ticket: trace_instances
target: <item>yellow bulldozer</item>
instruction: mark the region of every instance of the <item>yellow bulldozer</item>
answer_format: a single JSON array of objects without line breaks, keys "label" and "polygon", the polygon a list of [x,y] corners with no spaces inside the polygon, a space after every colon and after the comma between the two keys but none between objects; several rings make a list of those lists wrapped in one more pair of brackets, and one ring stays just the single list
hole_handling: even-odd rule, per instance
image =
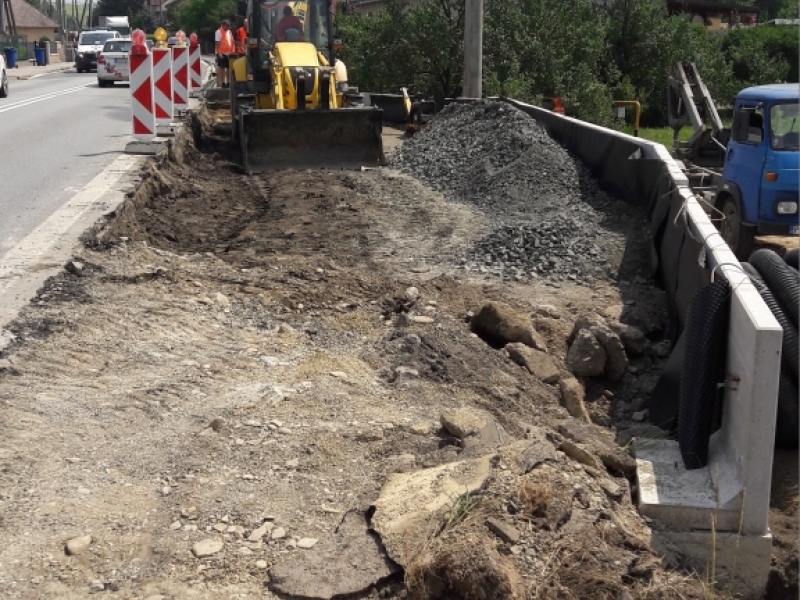
[{"label": "yellow bulldozer", "polygon": [[336,79],[331,0],[310,0],[299,2],[249,0],[239,3],[239,10],[244,9],[249,25],[245,55],[231,62],[230,92],[233,136],[240,142],[244,169],[249,174],[284,168],[353,168],[386,164],[382,143],[382,112],[379,108],[349,105],[346,92]]}]

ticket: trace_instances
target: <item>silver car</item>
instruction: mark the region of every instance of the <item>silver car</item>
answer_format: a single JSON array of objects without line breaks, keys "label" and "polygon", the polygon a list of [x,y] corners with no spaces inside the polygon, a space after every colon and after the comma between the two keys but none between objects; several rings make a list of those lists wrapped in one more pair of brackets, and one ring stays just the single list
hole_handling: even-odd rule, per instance
[{"label": "silver car", "polygon": [[117,81],[129,82],[129,55],[132,42],[130,38],[119,38],[106,41],[100,54],[97,59],[97,78],[99,87],[104,87],[112,85]]}]

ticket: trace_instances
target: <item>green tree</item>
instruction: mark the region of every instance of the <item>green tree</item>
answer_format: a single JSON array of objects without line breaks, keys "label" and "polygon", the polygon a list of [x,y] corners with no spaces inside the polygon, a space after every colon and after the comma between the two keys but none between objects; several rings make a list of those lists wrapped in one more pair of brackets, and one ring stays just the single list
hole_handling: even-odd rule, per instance
[{"label": "green tree", "polygon": [[186,32],[196,32],[201,40],[213,43],[213,33],[219,28],[221,20],[226,18],[235,24],[236,12],[236,0],[189,0],[179,6],[175,11],[170,13],[170,18],[174,23],[175,29],[181,29]]},{"label": "green tree", "polygon": [[351,78],[361,88],[377,92],[398,93],[400,86],[405,85],[416,91],[432,96],[440,102],[446,97],[459,93],[463,66],[463,48],[464,0],[425,0],[410,6],[391,0],[385,9],[374,18],[357,15],[337,15],[337,26],[342,37],[344,46],[342,57],[351,73]]},{"label": "green tree", "polygon": [[722,48],[732,66],[733,86],[740,89],[748,86],[786,81],[791,82],[798,82],[798,26],[782,26],[768,27],[741,28],[730,32],[723,41]]},{"label": "green tree", "polygon": [[624,82],[626,91],[643,104],[642,125],[661,126],[666,123],[666,106],[665,89],[667,78],[673,71],[677,62],[686,61],[695,62],[712,95],[725,94],[729,88],[730,68],[721,52],[720,37],[707,31],[701,26],[690,23],[688,16],[669,16],[665,4],[648,0],[617,0],[608,11],[608,40],[611,50],[611,58],[616,66],[618,79],[608,81],[613,88],[622,89]]},{"label": "green tree", "polygon": [[568,105],[576,117],[611,123],[611,94],[605,83],[614,67],[608,64],[608,49],[606,39],[606,21],[594,8],[589,0],[565,0],[555,3],[544,0],[522,0],[512,3],[495,0],[489,0],[486,16],[485,53],[485,90],[487,94],[496,93],[508,94],[524,100],[534,101],[543,96],[558,96]]}]

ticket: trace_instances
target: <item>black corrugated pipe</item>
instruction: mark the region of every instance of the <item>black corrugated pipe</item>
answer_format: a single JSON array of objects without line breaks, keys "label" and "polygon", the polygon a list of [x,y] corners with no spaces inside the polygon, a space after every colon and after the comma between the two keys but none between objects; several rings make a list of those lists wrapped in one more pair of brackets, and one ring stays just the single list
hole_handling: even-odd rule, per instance
[{"label": "black corrugated pipe", "polygon": [[686,337],[686,347],[680,383],[680,392],[678,416],[678,441],[685,467],[689,470],[703,467],[708,464],[709,440],[721,415],[721,399],[724,388],[720,385],[725,379],[725,365],[729,316],[730,287],[726,279],[717,279],[696,292],[691,300],[682,337]]},{"label": "black corrugated pipe", "polygon": [[780,449],[794,449],[798,447],[798,439],[800,435],[800,415],[798,409],[798,391],[797,386],[788,375],[785,370],[782,370],[779,386],[775,441],[775,446]]},{"label": "black corrugated pipe", "polygon": [[752,253],[749,261],[759,272],[781,306],[796,327],[798,323],[798,314],[800,310],[800,281],[797,272],[784,262],[774,251],[767,249],[761,249]]},{"label": "black corrugated pipe", "polygon": [[784,262],[796,270],[800,269],[800,248],[793,248],[787,252],[784,256]]},{"label": "black corrugated pipe", "polygon": [[783,330],[782,361],[785,368],[789,370],[796,382],[798,378],[798,368],[800,361],[800,349],[798,345],[798,328],[793,325],[757,270],[750,263],[741,263],[744,269],[751,277],[756,288]]}]

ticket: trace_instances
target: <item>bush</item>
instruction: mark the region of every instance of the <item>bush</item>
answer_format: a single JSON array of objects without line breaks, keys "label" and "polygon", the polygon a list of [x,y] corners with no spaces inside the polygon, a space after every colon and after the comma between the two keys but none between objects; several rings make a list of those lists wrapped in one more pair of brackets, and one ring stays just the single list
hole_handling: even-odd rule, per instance
[{"label": "bush", "polygon": [[800,30],[797,26],[760,26],[749,28],[741,28],[728,33],[722,44],[722,49],[732,68],[732,79],[739,88],[769,83],[798,81],[798,34]]}]

